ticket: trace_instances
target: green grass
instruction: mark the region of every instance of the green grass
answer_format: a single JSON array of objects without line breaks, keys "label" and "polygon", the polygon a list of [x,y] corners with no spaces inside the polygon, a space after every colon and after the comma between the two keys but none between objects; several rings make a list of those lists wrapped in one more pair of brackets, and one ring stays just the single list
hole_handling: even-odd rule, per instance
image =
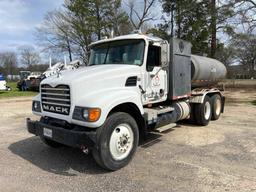
[{"label": "green grass", "polygon": [[18,90],[17,85],[17,83],[15,82],[9,82],[8,81],[7,86],[11,87],[11,91],[0,91],[0,99],[4,98],[19,97],[30,96],[34,96],[38,94],[37,92],[25,91],[23,92]]},{"label": "green grass", "polygon": [[254,100],[250,102],[253,104],[251,105],[255,105],[256,107],[256,100]]}]

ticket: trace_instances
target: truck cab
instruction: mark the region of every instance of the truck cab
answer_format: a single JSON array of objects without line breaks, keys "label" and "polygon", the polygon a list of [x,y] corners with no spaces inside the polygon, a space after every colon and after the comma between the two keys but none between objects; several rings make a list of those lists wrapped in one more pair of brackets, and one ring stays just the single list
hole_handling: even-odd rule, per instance
[{"label": "truck cab", "polygon": [[[40,85],[40,92],[33,100],[32,109],[34,114],[41,117],[40,121],[27,120],[28,132],[37,135],[48,145],[54,147],[65,145],[81,148],[86,153],[91,150],[95,160],[102,167],[109,170],[117,170],[128,164],[134,155],[140,139],[146,136],[147,132],[161,128],[166,129],[172,123],[185,119],[194,119],[198,125],[207,125],[209,121],[218,119],[224,108],[224,98],[219,90],[211,86],[207,86],[192,88],[191,44],[181,40],[173,39],[169,42],[156,37],[140,34],[132,34],[98,41],[90,45],[90,57],[88,65],[70,70],[59,71],[55,74],[43,80]],[[206,78],[216,80],[213,72]]]}]

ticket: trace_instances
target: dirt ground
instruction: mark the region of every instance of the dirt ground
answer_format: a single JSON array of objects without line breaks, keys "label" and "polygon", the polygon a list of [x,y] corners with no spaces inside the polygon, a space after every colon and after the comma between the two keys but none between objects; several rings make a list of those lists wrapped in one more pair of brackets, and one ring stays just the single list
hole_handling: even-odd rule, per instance
[{"label": "dirt ground", "polygon": [[225,112],[218,121],[212,121],[206,128],[187,124],[180,124],[175,128],[164,134],[152,134],[150,139],[144,145],[140,146],[133,160],[127,167],[115,172],[107,172],[98,167],[91,155],[85,155],[79,150],[66,147],[59,149],[53,149],[46,146],[38,138],[26,132],[25,117],[34,117],[31,113],[31,98],[0,100],[0,191],[6,192],[11,191],[95,191],[169,191],[190,192],[223,191],[240,192],[256,191],[256,107],[249,102],[256,99],[256,91],[234,90],[226,92],[227,102]]}]

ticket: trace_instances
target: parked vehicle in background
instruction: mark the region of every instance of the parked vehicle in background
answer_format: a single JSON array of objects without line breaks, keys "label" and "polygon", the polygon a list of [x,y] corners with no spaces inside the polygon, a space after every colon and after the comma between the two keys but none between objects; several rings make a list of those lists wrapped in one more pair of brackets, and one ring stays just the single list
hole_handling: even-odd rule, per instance
[{"label": "parked vehicle in background", "polygon": [[42,79],[42,73],[40,72],[23,71],[20,71],[20,79],[17,84],[17,88],[21,91],[28,91],[26,90],[33,91],[39,91],[39,85]]},{"label": "parked vehicle in background", "polygon": [[6,80],[4,78],[3,74],[0,73],[0,91],[8,91],[12,89],[6,85]]},{"label": "parked vehicle in background", "polygon": [[61,62],[57,63],[54,65],[53,66],[50,64],[48,69],[44,72],[43,73],[39,72],[21,71],[20,74],[21,79],[19,80],[17,84],[17,88],[21,91],[27,91],[25,90],[34,91],[39,91],[39,86],[41,81],[44,79],[53,75],[56,75],[59,71],[72,70],[80,67],[81,66],[81,62],[78,60],[76,60],[69,63],[70,64],[65,64]]},{"label": "parked vehicle in background", "polygon": [[20,79],[27,79],[27,78],[31,73],[31,71],[20,71],[19,73]]},{"label": "parked vehicle in background", "polygon": [[181,120],[190,119],[199,125],[206,126],[212,120],[217,120],[223,111],[225,98],[215,85],[218,80],[226,76],[226,68],[222,63],[216,60],[191,54],[191,43],[178,39],[172,39],[168,42],[156,37],[140,34],[133,34],[109,39],[101,40],[92,44],[89,66],[71,70],[59,71],[55,74],[43,80],[40,85],[40,92],[33,100],[32,109],[34,114],[41,116],[41,121],[33,121],[27,118],[27,126],[30,133],[40,136],[43,142],[52,147],[57,147],[64,145],[81,148],[86,153],[91,150],[95,160],[102,167],[109,170],[117,170],[128,164],[134,155],[140,139],[144,137],[151,131],[164,131],[171,128],[173,124]]},{"label": "parked vehicle in background", "polygon": [[31,71],[20,71],[19,73],[20,79],[17,83],[17,88],[21,91],[27,91],[27,86],[26,81],[27,77],[31,74]]},{"label": "parked vehicle in background", "polygon": [[28,75],[26,79],[28,80],[40,77],[42,74],[41,72],[31,72],[30,75]]}]

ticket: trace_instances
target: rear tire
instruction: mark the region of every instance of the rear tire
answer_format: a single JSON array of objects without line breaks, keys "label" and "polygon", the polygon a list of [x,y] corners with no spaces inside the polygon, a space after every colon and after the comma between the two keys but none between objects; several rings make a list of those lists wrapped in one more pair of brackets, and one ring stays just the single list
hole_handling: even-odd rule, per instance
[{"label": "rear tire", "polygon": [[210,97],[206,95],[202,104],[196,104],[195,107],[194,114],[195,112],[194,116],[196,124],[204,126],[208,125],[210,121],[212,116],[212,112],[211,101]]},{"label": "rear tire", "polygon": [[221,115],[221,111],[222,105],[221,96],[218,94],[216,94],[211,97],[212,115],[212,118],[210,119],[215,120],[219,119],[220,115]]},{"label": "rear tire", "polygon": [[134,155],[136,151],[138,145],[139,139],[139,134],[138,127],[136,122],[129,114],[121,112],[117,112],[109,116],[106,121],[101,127],[97,129],[97,141],[95,146],[93,150],[93,156],[96,162],[102,167],[108,170],[114,171],[119,169],[125,166],[130,162]]}]

